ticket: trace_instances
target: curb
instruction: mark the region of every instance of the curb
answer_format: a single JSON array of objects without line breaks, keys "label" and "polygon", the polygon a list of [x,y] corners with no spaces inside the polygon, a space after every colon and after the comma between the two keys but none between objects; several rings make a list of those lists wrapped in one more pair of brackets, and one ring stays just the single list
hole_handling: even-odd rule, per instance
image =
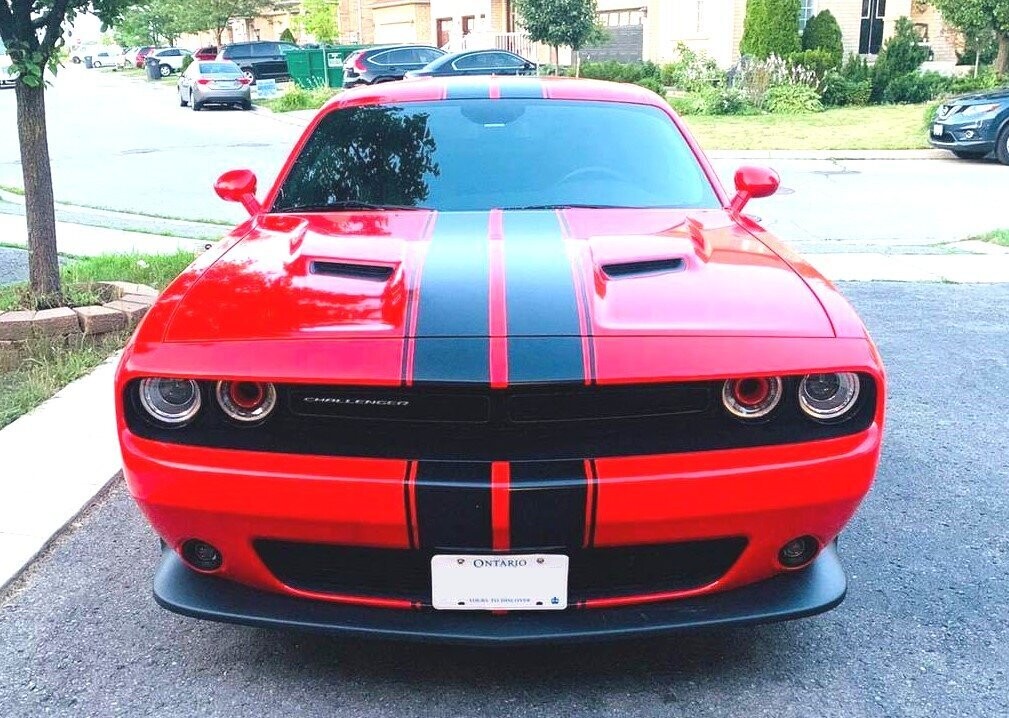
[{"label": "curb", "polygon": [[956,160],[955,156],[948,151],[932,149],[920,149],[916,150],[706,150],[708,157],[714,159],[780,159],[803,160]]}]

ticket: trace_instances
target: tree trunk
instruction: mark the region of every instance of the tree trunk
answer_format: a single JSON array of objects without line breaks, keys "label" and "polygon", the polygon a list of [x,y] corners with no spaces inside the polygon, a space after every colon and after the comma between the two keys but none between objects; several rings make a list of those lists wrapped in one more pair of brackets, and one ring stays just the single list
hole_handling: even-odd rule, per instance
[{"label": "tree trunk", "polygon": [[29,256],[29,276],[31,289],[35,295],[48,303],[59,303],[61,296],[53,191],[45,112],[45,86],[30,87],[19,81],[16,85],[17,117],[24,184]]},{"label": "tree trunk", "polygon": [[1004,33],[1000,32],[998,35],[998,53],[995,62],[995,71],[1001,74],[1009,73],[1009,33]]},{"label": "tree trunk", "polygon": [[575,74],[576,78],[580,78],[581,62],[580,50],[575,50]]}]

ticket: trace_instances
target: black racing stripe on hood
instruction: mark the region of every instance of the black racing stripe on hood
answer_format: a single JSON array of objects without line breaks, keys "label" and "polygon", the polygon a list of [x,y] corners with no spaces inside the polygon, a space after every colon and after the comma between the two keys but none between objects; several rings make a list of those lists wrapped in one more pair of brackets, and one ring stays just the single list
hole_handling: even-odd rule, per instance
[{"label": "black racing stripe on hood", "polygon": [[489,212],[439,213],[434,227],[419,283],[420,292],[413,364],[413,378],[414,382],[435,381],[489,382],[489,289],[490,249],[487,237]]},{"label": "black racing stripe on hood", "polygon": [[452,81],[447,83],[446,99],[452,100],[467,99],[488,99],[490,94],[490,86],[489,77],[485,76],[480,76],[476,77],[454,78]]},{"label": "black racing stripe on hood", "polygon": [[505,271],[507,307],[509,384],[551,381],[583,381],[585,376],[578,308],[571,263],[565,248],[562,229],[557,214],[552,211],[526,211],[504,213]]},{"label": "black racing stripe on hood", "polygon": [[416,496],[416,511],[420,548],[441,551],[486,551],[492,548],[491,497],[491,462],[455,462],[419,461],[417,469],[415,490]]},{"label": "black racing stripe on hood", "polygon": [[545,96],[543,83],[539,78],[529,77],[519,77],[521,78],[508,79],[500,83],[500,99],[543,99]]},{"label": "black racing stripe on hood", "polygon": [[572,460],[568,461],[517,462],[511,463],[510,503],[511,548],[517,550],[534,550],[539,551],[582,548],[585,544],[586,506],[588,483],[584,461]]}]

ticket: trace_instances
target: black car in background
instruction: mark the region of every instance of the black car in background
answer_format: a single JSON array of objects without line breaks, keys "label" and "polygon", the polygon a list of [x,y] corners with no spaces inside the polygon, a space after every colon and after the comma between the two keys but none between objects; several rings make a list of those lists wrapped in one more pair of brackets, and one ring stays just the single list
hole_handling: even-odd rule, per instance
[{"label": "black car in background", "polygon": [[938,109],[931,125],[929,140],[934,147],[950,150],[961,159],[979,159],[992,154],[1003,164],[1009,165],[1009,86],[992,91],[962,96],[945,101]]},{"label": "black car in background", "polygon": [[253,41],[224,45],[216,57],[220,60],[230,60],[238,64],[247,78],[254,83],[257,79],[277,79],[284,80],[289,79],[289,71],[286,58],[286,53],[300,48],[291,43],[271,41]]},{"label": "black car in background", "polygon": [[368,48],[356,51],[346,58],[344,64],[344,88],[400,80],[411,70],[419,70],[446,53],[441,49],[424,45],[388,45]]},{"label": "black car in background", "polygon": [[495,49],[486,49],[460,52],[441,56],[421,69],[409,71],[405,76],[412,77],[476,75],[536,75],[537,65],[516,54],[507,51]]}]

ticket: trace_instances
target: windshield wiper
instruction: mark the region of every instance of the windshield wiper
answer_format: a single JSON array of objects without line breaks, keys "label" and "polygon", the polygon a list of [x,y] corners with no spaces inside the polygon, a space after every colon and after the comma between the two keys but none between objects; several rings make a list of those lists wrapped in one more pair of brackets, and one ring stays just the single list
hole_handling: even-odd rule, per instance
[{"label": "windshield wiper", "polygon": [[390,211],[408,210],[413,211],[428,210],[428,208],[418,206],[372,203],[355,200],[343,200],[327,203],[294,205],[272,209],[276,213],[296,213],[327,212],[345,210]]},{"label": "windshield wiper", "polygon": [[594,204],[586,203],[557,203],[555,204],[545,204],[507,207],[501,208],[504,211],[539,210],[574,209],[645,209],[645,207],[639,207],[624,205]]}]

